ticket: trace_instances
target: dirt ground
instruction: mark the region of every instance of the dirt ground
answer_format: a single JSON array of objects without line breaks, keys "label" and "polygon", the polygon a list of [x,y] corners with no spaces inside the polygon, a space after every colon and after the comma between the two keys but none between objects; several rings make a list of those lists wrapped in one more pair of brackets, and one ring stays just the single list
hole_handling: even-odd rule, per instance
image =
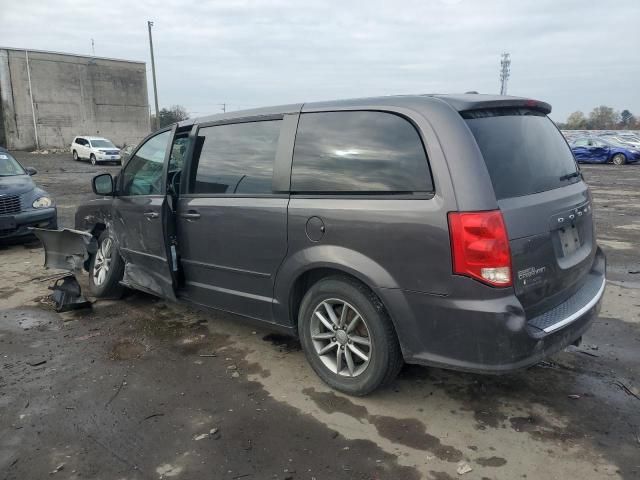
[{"label": "dirt ground", "polygon": [[[526,371],[494,377],[407,366],[393,385],[366,398],[352,398],[333,392],[318,380],[306,363],[298,343],[233,315],[205,313],[133,292],[120,301],[99,301],[89,310],[57,315],[47,299],[51,272],[42,268],[43,252],[37,243],[0,246],[0,479],[292,479],[563,479],[640,478],[640,198],[640,166],[583,166],[595,199],[599,241],[608,255],[610,279],[601,316],[579,347],[573,347]],[[118,167],[75,163],[66,155],[16,154],[23,164],[40,170],[35,180],[57,198],[61,225],[71,226],[77,202],[91,197],[89,179],[98,171],[117,171]]]}]

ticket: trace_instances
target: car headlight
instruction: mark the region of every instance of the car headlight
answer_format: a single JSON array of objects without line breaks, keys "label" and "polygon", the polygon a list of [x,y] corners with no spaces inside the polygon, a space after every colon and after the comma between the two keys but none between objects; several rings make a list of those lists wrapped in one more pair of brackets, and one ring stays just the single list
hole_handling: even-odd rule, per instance
[{"label": "car headlight", "polygon": [[42,196],[35,200],[32,204],[33,208],[44,208],[51,207],[53,204],[53,200],[50,198],[46,196]]}]

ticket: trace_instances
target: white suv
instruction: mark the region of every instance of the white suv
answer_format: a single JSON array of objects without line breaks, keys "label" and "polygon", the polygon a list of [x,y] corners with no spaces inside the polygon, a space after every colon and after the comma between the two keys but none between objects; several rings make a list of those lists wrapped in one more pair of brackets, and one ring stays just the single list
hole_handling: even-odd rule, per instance
[{"label": "white suv", "polygon": [[74,160],[89,159],[94,166],[99,162],[114,162],[121,163],[121,151],[109,140],[101,137],[83,136],[79,136],[74,138],[70,148]]}]

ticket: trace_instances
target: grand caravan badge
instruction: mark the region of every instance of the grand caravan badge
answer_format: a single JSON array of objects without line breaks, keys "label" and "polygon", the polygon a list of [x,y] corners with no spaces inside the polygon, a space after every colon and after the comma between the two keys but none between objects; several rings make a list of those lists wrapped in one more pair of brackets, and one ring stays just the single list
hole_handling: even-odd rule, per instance
[{"label": "grand caravan badge", "polygon": [[520,281],[525,285],[533,285],[538,283],[542,281],[542,277],[546,271],[546,266],[538,267],[532,266],[517,272],[517,276]]}]

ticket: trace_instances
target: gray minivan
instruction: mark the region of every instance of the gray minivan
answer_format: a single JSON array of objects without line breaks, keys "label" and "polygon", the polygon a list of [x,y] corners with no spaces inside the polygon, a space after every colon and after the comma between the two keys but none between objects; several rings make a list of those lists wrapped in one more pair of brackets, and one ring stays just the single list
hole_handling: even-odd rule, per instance
[{"label": "gray minivan", "polygon": [[[598,314],[605,285],[605,257],[595,242],[591,194],[562,135],[547,115],[552,108],[545,102],[513,97],[466,94],[399,96],[292,105],[230,113],[181,122],[152,134],[141,142],[117,178],[105,173],[93,179],[94,192],[104,197],[78,207],[75,234],[89,238],[84,264],[95,296],[115,296],[125,286],[160,296],[258,319],[299,337],[306,357],[317,374],[334,389],[362,396],[394,378],[404,362],[478,372],[499,373],[526,367],[579,340]],[[69,259],[72,252],[50,252],[54,242],[45,241],[48,258]]]}]

